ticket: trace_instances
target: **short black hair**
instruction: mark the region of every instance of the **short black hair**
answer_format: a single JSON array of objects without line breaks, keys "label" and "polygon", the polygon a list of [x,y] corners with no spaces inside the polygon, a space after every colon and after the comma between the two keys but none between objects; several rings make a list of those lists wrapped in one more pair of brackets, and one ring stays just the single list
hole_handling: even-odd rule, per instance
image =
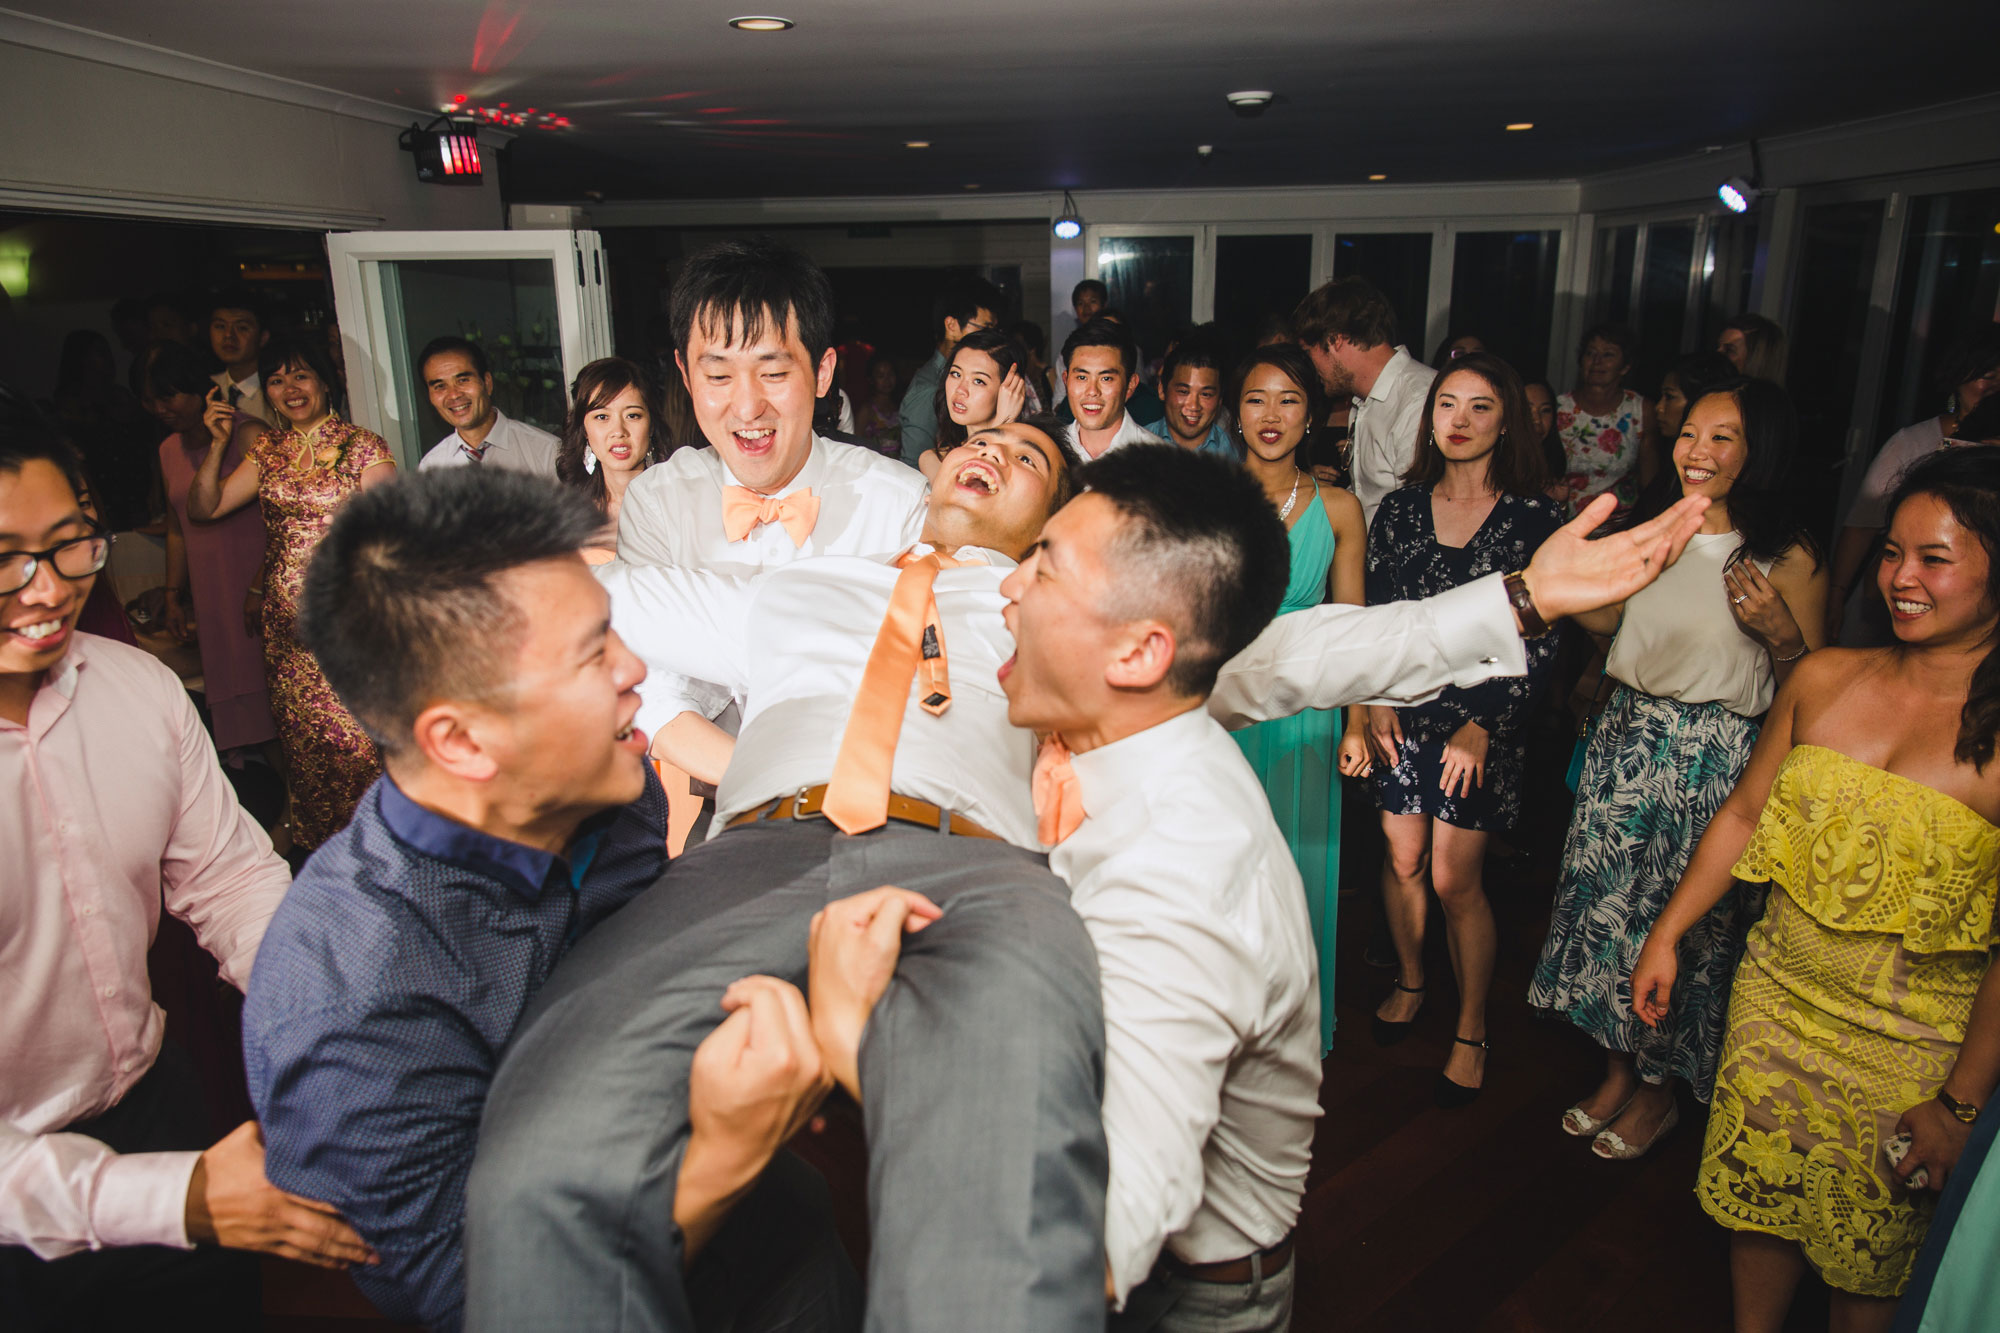
[{"label": "short black hair", "polygon": [[426,369],[430,360],[437,356],[450,353],[458,353],[467,357],[477,373],[483,377],[491,374],[488,358],[479,344],[460,335],[442,335],[432,339],[424,345],[414,361],[420,388],[426,381]]},{"label": "short black hair", "polygon": [[1204,328],[1193,332],[1176,342],[1160,364],[1159,379],[1162,390],[1170,383],[1176,370],[1184,367],[1216,370],[1220,378],[1224,364],[1224,355],[1219,341]]},{"label": "short black hair", "polygon": [[1290,545],[1287,530],[1258,483],[1243,468],[1225,460],[1167,445],[1133,445],[1110,452],[1084,468],[1080,478],[1085,490],[1105,496],[1124,520],[1108,554],[1117,565],[1107,614],[1126,621],[1156,617],[1176,630],[1176,657],[1166,677],[1169,687],[1185,697],[1205,697],[1213,688],[1221,666],[1249,645],[1276,615],[1290,576]]},{"label": "short black hair", "polygon": [[1062,358],[1066,369],[1077,350],[1088,347],[1112,347],[1119,352],[1124,370],[1130,376],[1138,371],[1137,350],[1129,329],[1117,320],[1100,315],[1077,327],[1066,339],[1062,349]]},{"label": "short black hair", "polygon": [[[249,312],[257,319],[260,329],[269,329],[267,303],[252,289],[243,285],[232,285],[217,290],[208,301],[205,318],[212,320],[216,312],[222,310],[243,310]],[[156,300],[148,306],[156,305],[162,303]]]},{"label": "short black hair", "polygon": [[1108,303],[1109,299],[1108,287],[1099,279],[1087,278],[1078,282],[1072,290],[1071,303],[1073,307],[1085,294],[1094,292],[1101,303]]},{"label": "short black hair", "polygon": [[834,324],[832,288],[824,273],[801,253],[762,236],[717,243],[690,257],[673,284],[670,300],[671,335],[677,352],[685,354],[690,334],[696,326],[713,341],[736,335],[745,345],[762,337],[769,322],[781,335],[788,321],[796,320],[798,336],[815,370],[832,343]]},{"label": "short black hair", "polygon": [[1618,348],[1628,367],[1634,363],[1640,348],[1640,341],[1637,334],[1630,326],[1613,321],[1601,321],[1591,325],[1584,331],[1577,344],[1577,357],[1581,359],[1592,341],[1601,340],[1611,344]]},{"label": "short black hair", "polygon": [[933,302],[931,316],[931,333],[934,341],[942,341],[945,335],[945,322],[947,318],[957,321],[962,328],[974,318],[982,308],[999,319],[1004,302],[1001,291],[992,283],[973,275],[960,274],[950,277]]},{"label": "short black hair", "polygon": [[337,405],[341,397],[343,386],[325,339],[321,337],[297,337],[281,334],[272,336],[258,352],[258,373],[260,385],[286,368],[300,366],[310,369],[327,389],[329,407]]},{"label": "short black hair", "polygon": [[0,385],[0,474],[17,475],[31,462],[48,462],[62,473],[80,505],[89,492],[79,456],[47,416],[29,400]]},{"label": "short black hair", "polygon": [[495,468],[449,468],[408,474],[394,483],[358,492],[342,506],[315,550],[306,572],[296,631],[340,699],[385,754],[398,755],[410,746],[412,726],[422,710],[439,699],[489,697],[509,684],[509,667],[526,619],[495,583],[499,575],[526,565],[573,554],[602,527],[602,518],[584,494],[539,477]]}]

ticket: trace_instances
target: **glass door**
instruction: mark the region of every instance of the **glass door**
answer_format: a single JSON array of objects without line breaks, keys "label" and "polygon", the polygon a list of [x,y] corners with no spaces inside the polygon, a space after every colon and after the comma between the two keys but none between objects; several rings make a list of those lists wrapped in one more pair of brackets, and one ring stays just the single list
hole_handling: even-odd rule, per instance
[{"label": "glass door", "polygon": [[611,353],[610,319],[603,254],[596,232],[538,231],[332,233],[327,239],[352,419],[385,437],[402,467],[413,468],[426,449],[450,432],[431,408],[412,358],[431,338],[460,335],[480,344],[493,371],[495,406],[510,416],[559,434],[565,415],[568,386],[585,363]]}]

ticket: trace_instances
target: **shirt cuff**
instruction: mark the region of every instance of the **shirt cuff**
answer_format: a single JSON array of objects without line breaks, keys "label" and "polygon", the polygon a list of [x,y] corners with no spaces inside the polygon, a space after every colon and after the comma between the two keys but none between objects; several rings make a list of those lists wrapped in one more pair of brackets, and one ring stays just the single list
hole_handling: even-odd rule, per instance
[{"label": "shirt cuff", "polygon": [[1526,647],[1505,589],[1503,574],[1493,574],[1435,595],[1426,600],[1441,653],[1454,685],[1464,689],[1497,677],[1517,677],[1527,675]]},{"label": "shirt cuff", "polygon": [[101,1168],[91,1208],[91,1226],[99,1246],[160,1245],[183,1249],[194,1248],[185,1230],[188,1189],[200,1152],[187,1151],[109,1155]]}]

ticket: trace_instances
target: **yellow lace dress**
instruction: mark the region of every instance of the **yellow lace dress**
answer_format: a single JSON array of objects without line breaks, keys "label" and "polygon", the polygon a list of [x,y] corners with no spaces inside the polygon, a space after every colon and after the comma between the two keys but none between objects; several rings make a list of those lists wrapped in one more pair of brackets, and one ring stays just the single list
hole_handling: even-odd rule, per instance
[{"label": "yellow lace dress", "polygon": [[1933,1195],[1906,1193],[1895,1180],[1882,1148],[1903,1111],[1934,1094],[1952,1068],[1993,945],[1996,878],[2000,873],[2000,828],[1939,791],[1821,747],[1801,745],[1787,755],[1735,876],[1775,886],[1736,973],[1697,1187],[1702,1207],[1725,1228],[1767,1232],[1797,1243],[1822,1278],[1838,1290],[1891,1298],[1905,1287],[1927,1228]]}]

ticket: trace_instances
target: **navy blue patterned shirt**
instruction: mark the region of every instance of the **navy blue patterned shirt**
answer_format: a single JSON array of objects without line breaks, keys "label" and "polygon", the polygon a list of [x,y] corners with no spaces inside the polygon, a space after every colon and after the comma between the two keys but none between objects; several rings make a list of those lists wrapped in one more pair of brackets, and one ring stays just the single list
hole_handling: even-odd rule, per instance
[{"label": "navy blue patterned shirt", "polygon": [[267,1143],[266,1175],[282,1189],[334,1204],[379,1255],[381,1263],[352,1270],[358,1285],[386,1316],[456,1331],[464,1309],[461,1240],[465,1190],[485,1098],[501,1054],[528,1002],[575,940],[655,881],[665,868],[666,803],[651,771],[640,799],[586,821],[564,857],[495,838],[418,806],[384,776],[363,796],[349,825],[312,855],[278,908],[260,946],[244,1009],[244,1046],[250,1090]]}]

